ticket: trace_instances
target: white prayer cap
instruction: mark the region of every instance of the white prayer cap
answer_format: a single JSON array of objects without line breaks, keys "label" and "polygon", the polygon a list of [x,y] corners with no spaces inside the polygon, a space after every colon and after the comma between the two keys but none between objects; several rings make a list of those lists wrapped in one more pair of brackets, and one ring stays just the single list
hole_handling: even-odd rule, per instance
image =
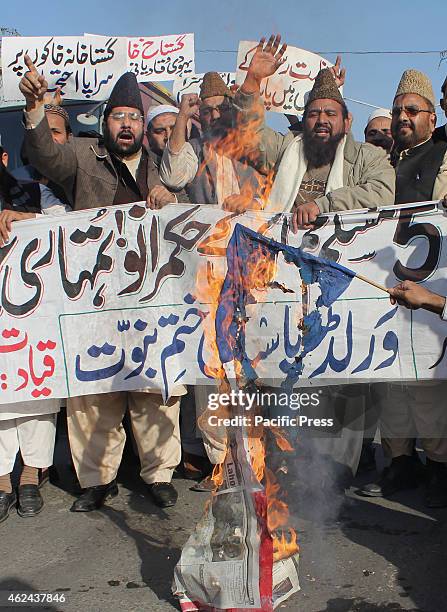
[{"label": "white prayer cap", "polygon": [[382,108],[378,108],[373,111],[369,117],[367,123],[367,127],[371,121],[379,117],[382,117],[390,119],[393,118],[389,109]]},{"label": "white prayer cap", "polygon": [[178,114],[180,110],[176,107],[171,105],[158,105],[150,108],[147,115],[147,125],[149,125],[152,120],[161,114],[170,113]]}]

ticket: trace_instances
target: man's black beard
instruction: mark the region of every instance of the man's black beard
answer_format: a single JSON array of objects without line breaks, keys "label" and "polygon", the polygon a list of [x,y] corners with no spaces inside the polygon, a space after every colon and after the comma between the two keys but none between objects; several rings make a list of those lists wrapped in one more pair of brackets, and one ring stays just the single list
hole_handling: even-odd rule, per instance
[{"label": "man's black beard", "polygon": [[407,136],[403,137],[397,136],[394,142],[397,150],[401,152],[402,151],[413,148],[424,141],[416,135],[414,131]]},{"label": "man's black beard", "polygon": [[[410,122],[409,126],[411,130],[410,134],[405,136],[400,136],[397,132],[394,138],[394,143],[396,150],[400,152],[405,150],[414,148],[431,137],[431,133],[427,130],[425,134],[421,129],[417,130],[414,125]],[[399,123],[396,127],[395,131],[398,131],[402,124]]]},{"label": "man's black beard", "polygon": [[205,130],[202,135],[204,140],[208,142],[213,142],[218,141],[226,137],[227,131],[223,128],[219,126],[216,126],[212,128],[211,127]]},{"label": "man's black beard", "polygon": [[141,149],[144,135],[142,131],[140,136],[134,140],[133,144],[129,147],[123,147],[117,143],[117,141],[113,139],[109,131],[105,125],[103,135],[105,148],[111,153],[121,158],[125,158],[130,157],[137,153]]},{"label": "man's black beard", "polygon": [[235,117],[233,113],[227,120],[223,120],[222,118],[218,119],[215,123],[210,125],[205,128],[204,129],[202,125],[202,136],[205,141],[210,142],[214,142],[225,139],[231,132],[235,126]]},{"label": "man's black beard", "polygon": [[303,139],[304,153],[309,166],[317,168],[330,164],[334,161],[335,156],[338,145],[343,138],[345,134],[341,133],[331,136],[328,140],[324,141],[317,137],[313,136],[313,132],[306,131],[306,128],[303,132]]},{"label": "man's black beard", "polygon": [[210,126],[205,130],[203,132],[203,139],[208,142],[216,142],[225,139],[229,133],[231,128],[229,126],[221,124],[222,123],[218,123],[214,126]]}]

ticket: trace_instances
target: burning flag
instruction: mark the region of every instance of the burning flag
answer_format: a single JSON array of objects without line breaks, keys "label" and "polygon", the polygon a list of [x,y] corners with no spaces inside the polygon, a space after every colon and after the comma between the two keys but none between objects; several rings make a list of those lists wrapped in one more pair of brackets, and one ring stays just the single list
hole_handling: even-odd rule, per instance
[{"label": "burning flag", "polygon": [[[257,283],[267,285],[272,282],[278,253],[283,253],[286,262],[295,265],[299,270],[304,289],[309,285],[317,283],[322,291],[315,304],[317,309],[305,314],[303,324],[305,332],[303,336],[303,350],[300,356],[301,361],[307,353],[318,345],[324,335],[318,307],[323,306],[330,307],[349,286],[356,273],[349,269],[333,261],[317,257],[298,248],[283,244],[262,235],[244,226],[237,224],[227,248],[227,272],[220,296],[216,316],[216,330],[217,344],[221,361],[227,363],[235,359],[240,362],[246,379],[253,381],[257,376],[252,364],[246,354],[244,329],[246,320],[246,305],[256,302],[252,293]],[[256,266],[261,270],[257,273],[253,272]]]},{"label": "burning flag", "polygon": [[[299,551],[297,534],[290,524],[289,508],[274,472],[268,464],[267,449],[269,428],[281,453],[291,453],[294,449],[278,429],[243,421],[243,408],[236,405],[221,411],[220,415],[242,417],[234,428],[227,428],[225,460],[214,468],[213,479],[217,489],[206,506],[204,515],[186,544],[175,570],[174,589],[184,612],[200,611],[217,612],[222,610],[270,612],[299,589],[298,571]],[[272,287],[287,293],[293,292],[275,279],[278,255],[283,254],[285,262],[298,267],[302,283],[303,297],[307,294],[307,286],[317,283],[322,293],[316,301],[316,308],[309,313],[303,309],[303,346],[294,378],[289,376],[286,381],[292,388],[302,371],[302,357],[320,342],[324,335],[319,306],[329,307],[348,287],[356,273],[334,262],[315,257],[299,249],[279,243],[237,223],[227,249],[227,273],[221,289],[215,314],[215,338],[221,364],[233,362],[238,389],[253,391],[257,377],[254,363],[248,357],[245,348],[246,307],[257,302],[256,291]]]}]

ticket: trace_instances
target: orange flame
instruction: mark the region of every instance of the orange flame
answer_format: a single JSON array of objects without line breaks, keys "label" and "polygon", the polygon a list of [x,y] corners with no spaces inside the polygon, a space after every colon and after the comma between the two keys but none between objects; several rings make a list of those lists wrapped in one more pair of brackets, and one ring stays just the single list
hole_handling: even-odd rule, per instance
[{"label": "orange flame", "polygon": [[[260,100],[253,108],[249,115],[245,113],[237,113],[236,127],[228,127],[220,138],[211,139],[205,144],[206,153],[198,171],[199,175],[204,172],[209,158],[218,155],[237,161],[247,168],[249,166],[256,169],[258,173],[252,173],[251,179],[256,179],[257,185],[247,180],[240,185],[240,195],[245,203],[245,210],[252,209],[256,210],[264,207],[264,203],[268,200],[274,179],[274,168],[269,169],[262,165],[260,157],[260,148],[262,133],[261,129],[265,120],[265,108]],[[255,197],[262,202],[261,206],[255,201]]]},{"label": "orange flame", "polygon": [[[278,497],[280,490],[280,486],[271,470],[266,467],[265,474],[265,489],[267,500],[267,526],[273,540],[273,560],[275,561],[292,556],[298,552],[297,535],[294,529],[288,525],[289,521],[289,510],[287,504]],[[290,537],[285,537],[287,532]]]},{"label": "orange flame", "polygon": [[282,451],[289,452],[293,452],[294,450],[288,439],[284,436],[283,432],[278,428],[271,427],[270,429],[275,437],[275,441],[277,445]]},{"label": "orange flame", "polygon": [[294,555],[299,551],[299,547],[297,541],[297,536],[296,532],[292,527],[287,530],[289,538],[286,536],[286,532],[282,531],[280,538],[273,537],[273,558],[274,562],[278,561],[282,559],[287,558]]},{"label": "orange flame", "polygon": [[[258,168],[257,185],[247,180],[240,186],[240,196],[248,211],[262,209],[269,196],[274,180],[274,169],[259,168],[257,159],[260,141],[260,126],[264,118],[263,104],[259,104],[257,111],[245,124],[238,121],[237,129],[230,129],[226,135],[217,142],[211,142],[206,145],[206,155],[223,155],[229,158]],[[273,557],[274,561],[289,557],[297,553],[299,549],[295,530],[289,526],[289,510],[287,504],[281,497],[280,486],[271,470],[266,467],[266,451],[262,428],[253,426],[248,433],[248,444],[252,468],[259,482],[264,483],[267,500],[267,526],[273,540]],[[219,297],[225,276],[225,268],[220,269],[218,261],[214,265],[208,260],[198,271],[196,282],[196,296],[200,301],[209,305],[209,315],[203,322],[207,353],[213,365],[206,366],[206,373],[216,379],[220,386],[228,384],[225,371],[220,361],[216,340],[215,319]],[[249,260],[244,262],[246,274],[242,280],[246,290],[252,293],[257,302],[262,302],[262,293],[267,290],[276,273],[276,261],[263,256],[261,244],[258,249],[251,253]],[[204,241],[200,252],[208,257],[221,257],[225,255],[225,246],[232,230],[229,217],[216,224],[213,241],[209,240]],[[274,431],[276,442],[280,449],[287,451],[293,450],[287,439],[278,431]],[[222,463],[214,468],[212,478],[217,487],[222,486],[224,473]],[[236,359],[233,367],[238,381],[243,377],[242,364]],[[261,216],[257,232],[263,233],[267,230],[268,225]],[[216,414],[228,414],[230,409],[221,406]],[[207,159],[199,167],[198,173],[205,171]],[[230,320],[235,314],[230,310],[226,315]],[[206,416],[202,415],[199,420],[199,424]],[[255,201],[255,197],[261,201],[261,205]]]},{"label": "orange flame", "polygon": [[248,442],[248,446],[250,454],[251,464],[254,472],[259,482],[263,481],[265,469],[265,445],[263,439],[253,431],[250,431],[250,436]]},{"label": "orange flame", "polygon": [[[267,527],[273,541],[273,562],[286,558],[296,554],[299,550],[296,531],[289,524],[290,515],[287,503],[280,498],[281,490],[273,472],[266,465],[266,453],[263,432],[253,426],[249,432],[248,449],[249,449],[252,468],[259,482],[264,481],[265,493],[267,500]],[[277,443],[284,446],[283,450],[293,450],[288,441],[277,431],[275,435]]]},{"label": "orange flame", "polygon": [[[274,169],[268,171],[264,168],[259,168],[258,158],[261,133],[260,129],[264,121],[265,115],[264,105],[260,101],[247,119],[245,113],[239,114],[235,128],[229,128],[221,138],[206,143],[204,159],[198,170],[198,175],[206,171],[207,161],[215,155],[223,156],[247,166],[256,167],[260,171],[251,175],[256,178],[256,185],[250,180],[243,181],[240,185],[240,195],[246,202],[246,208],[259,208],[255,201],[255,197],[264,201],[268,199],[274,178]],[[225,379],[225,373],[219,358],[215,333],[215,317],[218,301],[225,275],[225,269],[220,268],[218,261],[214,265],[208,260],[205,266],[199,267],[196,280],[196,295],[199,301],[210,305],[210,313],[203,323],[207,352],[214,366],[205,366],[207,374],[217,379]],[[261,251],[252,254],[246,280],[247,286],[251,289],[264,290],[275,274],[276,266],[272,261],[260,256]],[[225,256],[225,249],[232,227],[228,217],[217,222],[212,241],[210,238],[204,240],[199,251],[208,256]],[[262,218],[260,231],[265,231],[266,225]],[[226,317],[233,318],[233,312],[228,312]],[[240,364],[234,364],[240,371]]]},{"label": "orange flame", "polygon": [[214,483],[218,489],[223,483],[224,477],[224,473],[223,464],[217,464],[219,465],[215,465],[212,474],[211,478]]},{"label": "orange flame", "polygon": [[212,265],[208,260],[205,265],[199,266],[197,271],[195,297],[201,302],[209,304],[209,314],[202,322],[202,326],[207,342],[207,348],[210,353],[210,359],[213,365],[205,365],[205,374],[221,380],[225,377],[225,372],[220,361],[216,339],[215,321],[218,304],[218,300],[224,279],[224,275],[216,275]]}]

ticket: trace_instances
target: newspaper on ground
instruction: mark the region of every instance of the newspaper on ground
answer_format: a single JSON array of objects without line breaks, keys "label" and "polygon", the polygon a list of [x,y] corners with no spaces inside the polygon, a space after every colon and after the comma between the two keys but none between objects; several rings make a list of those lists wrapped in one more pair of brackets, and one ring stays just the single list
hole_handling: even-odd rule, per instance
[{"label": "newspaper on ground", "polygon": [[265,489],[257,480],[250,461],[249,439],[245,428],[241,427],[233,434],[222,469],[222,473],[217,476],[221,481],[211,500],[207,502],[203,516],[185,545],[174,573],[173,592],[179,599],[182,612],[230,610],[234,612],[244,610],[271,611],[300,589],[298,575],[299,554],[273,562],[273,544],[272,537],[267,528],[267,501]]}]

